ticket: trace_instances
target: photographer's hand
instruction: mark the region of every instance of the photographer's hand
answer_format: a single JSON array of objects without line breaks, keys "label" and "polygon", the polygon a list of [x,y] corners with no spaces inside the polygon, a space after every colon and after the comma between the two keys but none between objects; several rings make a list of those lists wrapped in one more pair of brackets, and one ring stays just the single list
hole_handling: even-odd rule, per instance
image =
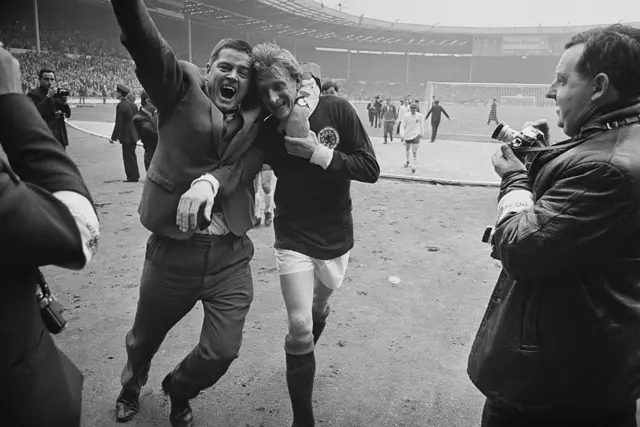
[{"label": "photographer's hand", "polygon": [[0,48],[0,95],[3,95],[13,93],[22,93],[20,66],[18,60],[13,57],[8,51],[1,47]]},{"label": "photographer's hand", "polygon": [[546,119],[539,119],[541,120],[533,121],[529,121],[525,122],[524,127],[533,126],[544,134],[546,145],[551,145],[550,140],[549,127],[548,123]]},{"label": "photographer's hand", "polygon": [[501,178],[508,172],[521,170],[526,171],[525,165],[517,158],[515,154],[509,146],[504,144],[492,155],[492,164],[497,175]]}]

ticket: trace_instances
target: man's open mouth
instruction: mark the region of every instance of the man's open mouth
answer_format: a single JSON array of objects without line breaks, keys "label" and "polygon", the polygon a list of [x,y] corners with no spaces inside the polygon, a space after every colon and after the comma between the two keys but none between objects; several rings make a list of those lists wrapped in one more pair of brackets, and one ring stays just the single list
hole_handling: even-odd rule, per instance
[{"label": "man's open mouth", "polygon": [[232,86],[228,85],[222,85],[220,92],[221,97],[227,100],[229,100],[233,98],[236,93],[236,88]]}]

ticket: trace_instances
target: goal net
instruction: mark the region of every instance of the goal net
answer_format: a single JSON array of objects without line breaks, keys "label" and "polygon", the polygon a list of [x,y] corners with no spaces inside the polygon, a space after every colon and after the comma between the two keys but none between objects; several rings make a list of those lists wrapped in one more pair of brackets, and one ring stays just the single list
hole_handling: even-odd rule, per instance
[{"label": "goal net", "polygon": [[527,121],[545,119],[549,122],[551,133],[551,141],[558,141],[566,138],[563,132],[556,125],[557,116],[555,109],[555,100],[546,99],[547,85],[535,84],[461,83],[435,82],[427,82],[425,100],[428,110],[436,99],[449,115],[452,121],[442,120],[438,132],[442,139],[489,141],[492,133],[496,126],[496,122],[490,113],[493,100],[497,103],[495,118],[498,122],[503,121],[515,129],[521,129]]},{"label": "goal net", "polygon": [[515,96],[511,95],[504,95],[500,97],[500,104],[504,106],[521,107],[535,107],[536,103],[536,96],[524,96],[520,94]]}]

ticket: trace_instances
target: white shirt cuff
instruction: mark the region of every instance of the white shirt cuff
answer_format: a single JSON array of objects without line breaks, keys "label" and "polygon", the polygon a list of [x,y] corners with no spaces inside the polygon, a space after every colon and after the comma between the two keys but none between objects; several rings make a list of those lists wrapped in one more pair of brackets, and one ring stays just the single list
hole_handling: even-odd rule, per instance
[{"label": "white shirt cuff", "polygon": [[497,224],[507,215],[514,212],[518,213],[531,208],[534,206],[533,194],[529,191],[520,189],[521,190],[514,190],[507,193],[498,201],[498,217]]},{"label": "white shirt cuff", "polygon": [[205,181],[209,183],[212,187],[214,194],[214,199],[218,192],[220,186],[219,182],[213,175],[209,174],[205,174],[197,178],[192,182],[191,187],[197,183],[198,182]]},{"label": "white shirt cuff", "polygon": [[329,166],[332,160],[333,156],[334,150],[327,147],[323,145],[318,145],[314,151],[310,159],[310,162],[319,166],[326,170]]},{"label": "white shirt cuff", "polygon": [[89,200],[81,194],[71,191],[59,191],[52,194],[58,199],[66,205],[75,220],[81,239],[84,256],[84,261],[78,264],[60,265],[62,267],[72,269],[82,269],[90,262],[95,255],[97,251],[99,243],[100,229],[98,218]]}]

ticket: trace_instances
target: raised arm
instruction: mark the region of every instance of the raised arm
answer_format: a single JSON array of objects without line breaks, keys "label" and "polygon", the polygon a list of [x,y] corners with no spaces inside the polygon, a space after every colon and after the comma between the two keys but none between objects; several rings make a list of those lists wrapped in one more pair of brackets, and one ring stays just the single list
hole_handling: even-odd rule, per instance
[{"label": "raised arm", "polygon": [[182,70],[172,49],[162,37],[153,22],[143,0],[110,0],[121,30],[121,41],[130,54],[136,65],[136,75],[152,101],[161,110],[165,110],[171,107],[181,98],[185,91]]},{"label": "raised arm", "polygon": [[44,265],[53,264],[68,268],[79,269],[91,260],[97,249],[99,234],[99,226],[89,193],[76,166],[53,136],[31,102],[22,94],[0,95],[0,237],[0,264],[17,265]]}]

